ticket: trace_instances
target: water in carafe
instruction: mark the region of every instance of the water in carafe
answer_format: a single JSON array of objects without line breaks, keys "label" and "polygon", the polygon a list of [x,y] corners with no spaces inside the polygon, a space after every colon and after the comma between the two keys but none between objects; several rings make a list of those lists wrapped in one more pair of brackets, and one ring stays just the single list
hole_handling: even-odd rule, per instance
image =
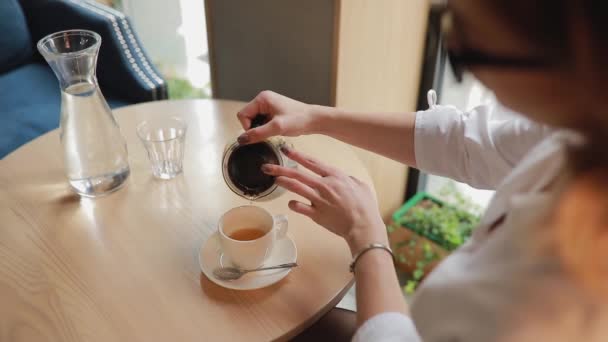
[{"label": "water in carafe", "polygon": [[[64,151],[65,165],[70,185],[79,193],[86,196],[94,196],[114,190],[126,180],[130,172],[127,159],[127,150],[119,130],[116,129],[114,119],[111,115],[104,100],[97,87],[88,83],[79,83],[67,87],[62,93],[61,131],[60,135]],[[109,125],[106,121],[111,121],[114,123]]]}]

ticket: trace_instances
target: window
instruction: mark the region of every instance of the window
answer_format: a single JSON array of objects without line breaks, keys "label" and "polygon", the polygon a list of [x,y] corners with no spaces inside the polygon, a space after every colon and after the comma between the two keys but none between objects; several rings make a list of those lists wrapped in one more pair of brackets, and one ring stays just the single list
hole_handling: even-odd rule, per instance
[{"label": "window", "polygon": [[205,98],[211,96],[210,78],[204,0],[177,0],[173,1],[159,0],[99,0],[125,13],[131,20],[149,56],[169,83],[169,97],[173,99],[186,98]]}]

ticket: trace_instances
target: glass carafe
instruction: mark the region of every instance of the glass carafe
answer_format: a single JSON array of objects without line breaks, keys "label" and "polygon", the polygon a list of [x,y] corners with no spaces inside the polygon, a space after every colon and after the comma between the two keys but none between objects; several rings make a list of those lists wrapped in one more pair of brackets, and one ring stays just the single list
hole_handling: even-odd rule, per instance
[{"label": "glass carafe", "polygon": [[83,30],[70,30],[54,33],[40,40],[37,46],[59,80],[62,99],[61,104],[60,137],[63,148],[65,166],[70,185],[74,191],[83,196],[94,197],[109,193],[121,187],[130,173],[126,144],[115,119],[99,88],[96,76],[96,67],[98,54],[102,38],[95,32]]}]

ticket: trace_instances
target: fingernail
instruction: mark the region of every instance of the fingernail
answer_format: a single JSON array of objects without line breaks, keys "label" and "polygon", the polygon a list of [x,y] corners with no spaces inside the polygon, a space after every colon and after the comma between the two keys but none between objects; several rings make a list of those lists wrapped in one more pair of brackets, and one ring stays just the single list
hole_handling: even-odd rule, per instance
[{"label": "fingernail", "polygon": [[272,171],[272,167],[268,164],[263,164],[261,167],[262,172],[267,173],[265,174],[270,174]]},{"label": "fingernail", "polygon": [[288,146],[286,145],[282,145],[280,148],[280,149],[284,154],[289,155],[287,154],[291,153],[292,149]]},{"label": "fingernail", "polygon": [[244,133],[238,137],[237,140],[237,141],[240,145],[247,144],[250,140],[249,136],[245,133]]}]

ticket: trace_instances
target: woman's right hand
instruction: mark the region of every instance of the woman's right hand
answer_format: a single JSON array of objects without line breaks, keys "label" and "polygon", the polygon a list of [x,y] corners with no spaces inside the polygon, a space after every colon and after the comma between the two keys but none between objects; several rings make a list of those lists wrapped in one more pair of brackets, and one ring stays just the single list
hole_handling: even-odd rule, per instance
[{"label": "woman's right hand", "polygon": [[[318,129],[322,110],[323,107],[306,104],[289,98],[271,91],[263,91],[238,112],[237,116],[246,132],[241,135],[238,139],[239,143],[244,144],[255,143],[266,139],[273,136],[297,136],[307,134],[316,133]],[[263,114],[267,115],[269,120],[266,124],[255,128],[251,128],[251,122],[257,114]]]},{"label": "woman's right hand", "polygon": [[307,216],[320,225],[345,239],[353,254],[361,251],[363,247],[371,243],[388,243],[386,229],[379,212],[377,200],[373,189],[363,182],[294,149],[284,147],[283,152],[292,160],[316,174],[316,176],[301,170],[272,164],[266,164],[261,168],[265,173],[276,177],[277,184],[290,191],[308,200],[310,204],[293,200],[289,202],[289,208],[298,213]]}]

